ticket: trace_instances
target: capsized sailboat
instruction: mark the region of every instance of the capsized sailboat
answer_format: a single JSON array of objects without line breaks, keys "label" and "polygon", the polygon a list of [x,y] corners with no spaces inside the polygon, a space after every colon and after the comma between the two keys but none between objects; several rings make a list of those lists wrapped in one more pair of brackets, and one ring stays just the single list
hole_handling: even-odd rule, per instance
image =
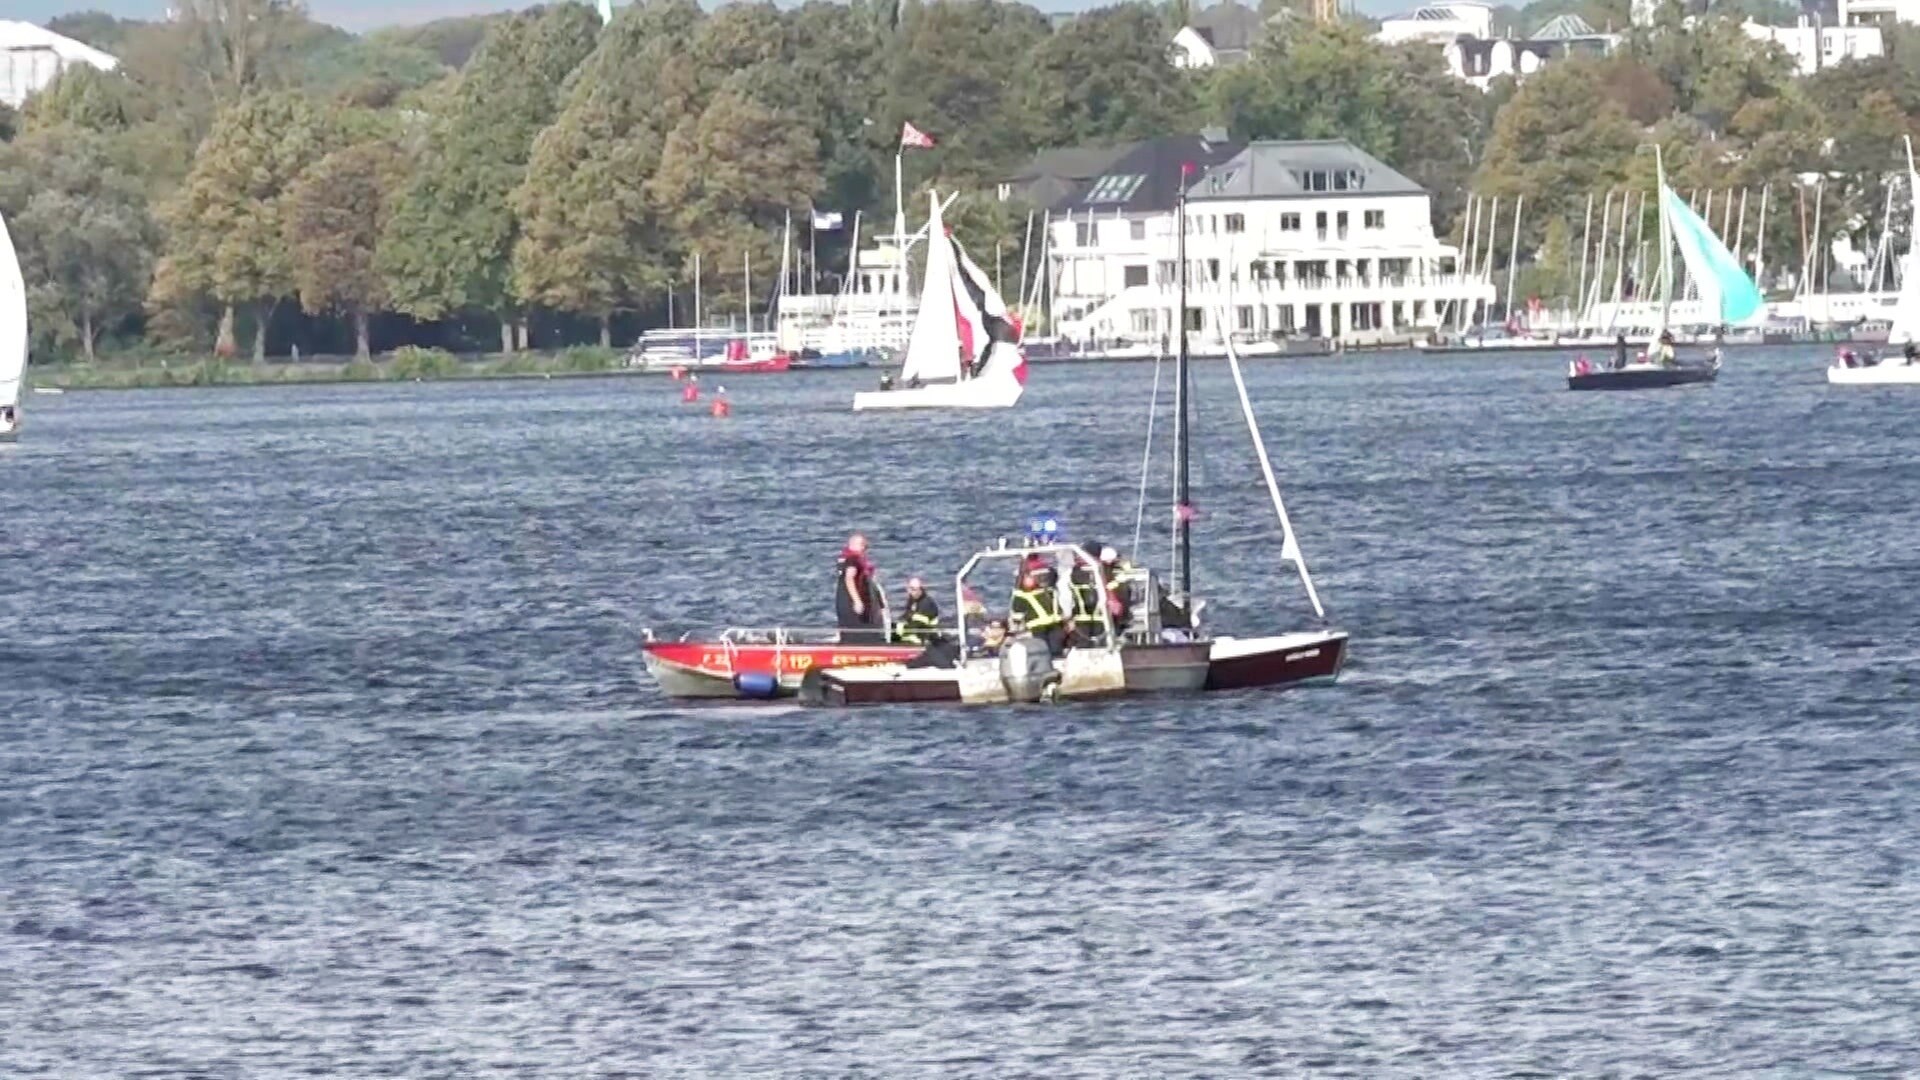
[{"label": "capsized sailboat", "polygon": [[27,307],[25,285],[19,261],[4,219],[0,216],[0,442],[16,441],[21,424],[20,400],[28,354]]},{"label": "capsized sailboat", "polygon": [[1580,359],[1569,366],[1568,385],[1571,390],[1632,390],[1714,382],[1721,364],[1718,347],[1704,358],[1684,358],[1677,352],[1669,324],[1675,276],[1672,254],[1676,248],[1700,297],[1702,310],[1716,313],[1718,325],[1724,327],[1747,322],[1763,309],[1763,299],[1758,287],[1708,223],[1667,184],[1659,147],[1655,146],[1660,242],[1659,286],[1660,312],[1658,324],[1644,354],[1628,363],[1602,368]]},{"label": "capsized sailboat", "polygon": [[893,387],[854,395],[855,411],[922,408],[1005,408],[1014,405],[1023,393],[1027,364],[1020,348],[1021,327],[987,277],[944,228],[938,196],[931,193],[925,278],[902,369]]},{"label": "capsized sailboat", "polygon": [[[1920,345],[1920,239],[1916,239],[1904,259],[1903,273],[1888,344],[1898,350],[1874,362],[1861,359],[1849,349],[1837,354],[1826,372],[1828,383],[1836,385],[1920,385],[1920,356],[1916,356],[1915,346]],[[1910,135],[1904,140],[1908,167],[1910,236],[1914,225],[1920,225],[1920,171],[1916,171]]]}]

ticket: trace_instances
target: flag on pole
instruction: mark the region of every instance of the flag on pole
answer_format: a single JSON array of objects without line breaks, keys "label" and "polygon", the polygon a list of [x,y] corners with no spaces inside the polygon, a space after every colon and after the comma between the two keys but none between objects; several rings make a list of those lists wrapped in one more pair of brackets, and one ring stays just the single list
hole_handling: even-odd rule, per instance
[{"label": "flag on pole", "polygon": [[904,122],[901,137],[901,149],[915,148],[930,149],[937,144],[934,138],[917,128],[911,122]]},{"label": "flag on pole", "polygon": [[843,213],[835,211],[824,211],[816,208],[811,211],[811,220],[812,228],[816,231],[831,231],[840,229],[844,223]]}]

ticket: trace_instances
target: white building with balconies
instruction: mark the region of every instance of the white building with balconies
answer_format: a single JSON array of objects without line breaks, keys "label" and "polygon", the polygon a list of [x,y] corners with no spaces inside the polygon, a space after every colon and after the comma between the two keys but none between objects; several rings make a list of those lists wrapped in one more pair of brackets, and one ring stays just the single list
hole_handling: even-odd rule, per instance
[{"label": "white building with balconies", "polygon": [[[1187,247],[1189,341],[1199,351],[1218,351],[1226,334],[1255,352],[1298,338],[1329,339],[1355,345],[1412,340],[1465,316],[1475,320],[1495,294],[1490,281],[1458,272],[1459,251],[1436,238],[1428,191],[1345,140],[1252,143],[1218,160],[1188,184]],[[1050,208],[1049,260],[1053,329],[1076,342],[1157,346],[1171,337],[1177,304],[1177,202],[1179,157],[1164,153],[1121,155],[1104,174],[1076,185]],[[1176,178],[1151,175],[1156,164]]]}]

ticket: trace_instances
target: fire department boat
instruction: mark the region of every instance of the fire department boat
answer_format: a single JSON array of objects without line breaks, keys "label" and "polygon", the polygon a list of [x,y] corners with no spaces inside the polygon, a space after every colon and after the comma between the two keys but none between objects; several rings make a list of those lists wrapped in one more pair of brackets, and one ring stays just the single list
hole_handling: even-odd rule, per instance
[{"label": "fire department boat", "polygon": [[648,631],[641,651],[647,669],[665,694],[677,698],[769,699],[796,695],[807,673],[818,668],[905,662],[920,654],[924,647],[915,644],[839,642],[835,630],[799,630],[783,628],[729,628],[714,636],[698,637],[690,634],[676,640],[658,640]]}]

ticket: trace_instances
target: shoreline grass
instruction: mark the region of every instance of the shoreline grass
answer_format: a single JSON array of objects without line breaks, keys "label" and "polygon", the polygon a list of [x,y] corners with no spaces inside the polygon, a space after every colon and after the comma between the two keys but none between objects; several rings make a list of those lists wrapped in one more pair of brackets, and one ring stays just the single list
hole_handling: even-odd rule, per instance
[{"label": "shoreline grass", "polygon": [[647,373],[624,365],[624,356],[616,350],[593,347],[574,347],[554,352],[526,352],[462,358],[438,349],[405,348],[370,360],[230,361],[212,357],[144,357],[128,360],[107,359],[96,363],[73,362],[30,367],[29,382],[37,387],[65,390],[100,390],[386,382],[440,381],[630,375]]}]

